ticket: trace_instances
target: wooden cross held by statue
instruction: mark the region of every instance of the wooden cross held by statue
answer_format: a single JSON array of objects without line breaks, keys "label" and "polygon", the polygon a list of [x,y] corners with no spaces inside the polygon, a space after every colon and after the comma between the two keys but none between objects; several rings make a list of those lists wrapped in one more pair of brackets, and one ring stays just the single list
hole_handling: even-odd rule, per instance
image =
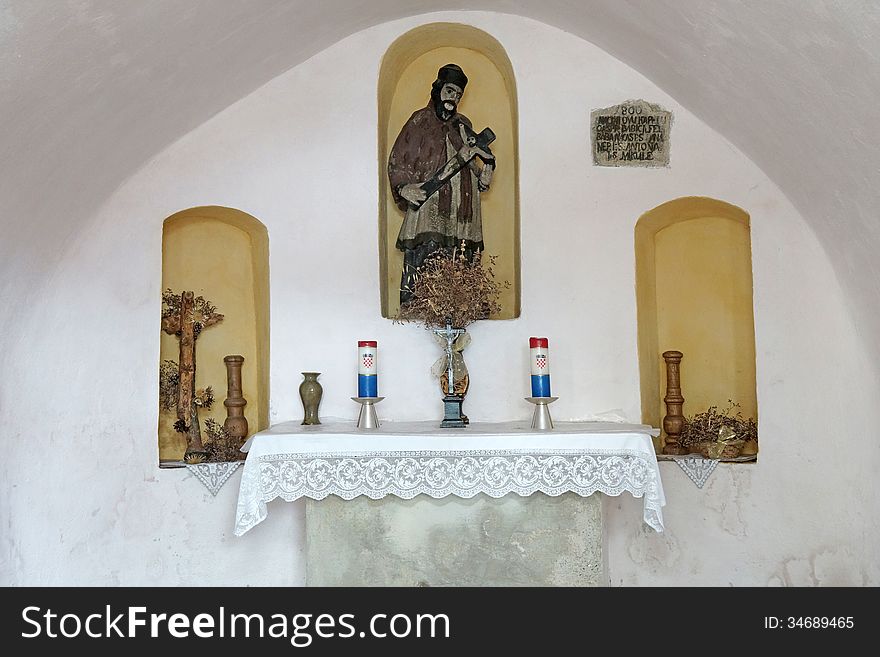
[{"label": "wooden cross held by statue", "polygon": [[[429,179],[422,184],[421,188],[426,194],[426,199],[439,190],[442,186],[478,155],[484,162],[490,162],[494,164],[495,159],[488,147],[496,138],[495,134],[488,126],[479,133],[475,133],[463,123],[459,123],[461,137],[465,147],[452,158]],[[419,208],[424,202],[414,204]]]}]

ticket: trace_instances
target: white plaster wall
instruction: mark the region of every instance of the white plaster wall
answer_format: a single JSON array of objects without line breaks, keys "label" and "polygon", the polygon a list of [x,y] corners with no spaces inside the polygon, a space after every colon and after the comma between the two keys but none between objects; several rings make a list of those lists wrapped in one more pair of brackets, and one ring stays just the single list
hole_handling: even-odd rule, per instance
[{"label": "white plaster wall", "polygon": [[[608,565],[611,584],[878,584],[880,573],[873,562],[880,540],[876,526],[878,445],[870,434],[880,421],[874,364],[866,361],[824,252],[790,204],[759,168],[646,79],[580,38],[525,18],[471,12],[434,14],[380,25],[346,38],[230,107],[167,149],[118,189],[66,254],[56,276],[8,335],[0,402],[6,449],[0,464],[3,584],[194,584],[261,585],[303,583],[301,504],[272,503],[268,520],[238,540],[231,533],[239,474],[214,499],[186,472],[156,468],[156,371],[159,347],[161,221],[181,208],[222,204],[250,213],[265,223],[270,235],[271,319],[271,421],[299,417],[300,371],[321,370],[325,392],[321,415],[354,416],[355,340],[380,340],[382,416],[396,419],[437,418],[441,404],[427,369],[439,354],[429,336],[416,327],[395,325],[380,318],[377,239],[376,80],[382,55],[393,40],[411,27],[435,20],[462,21],[488,31],[506,47],[518,79],[520,118],[523,314],[517,321],[479,323],[467,355],[472,381],[465,410],[474,421],[526,416],[526,338],[539,333],[551,337],[556,419],[575,419],[617,408],[634,421],[640,418],[632,226],[641,213],[674,197],[707,195],[744,207],[752,218],[761,446],[760,464],[720,467],[703,490],[696,489],[672,463],[662,467],[667,496],[667,533],[654,536],[641,522],[640,499],[608,499]],[[640,97],[673,109],[672,166],[664,170],[603,169],[590,166],[588,130],[590,109]]]}]

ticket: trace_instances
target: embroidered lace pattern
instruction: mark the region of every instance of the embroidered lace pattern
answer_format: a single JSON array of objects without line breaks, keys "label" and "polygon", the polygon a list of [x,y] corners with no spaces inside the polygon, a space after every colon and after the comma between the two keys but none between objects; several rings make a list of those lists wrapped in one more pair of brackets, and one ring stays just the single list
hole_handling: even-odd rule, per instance
[{"label": "embroidered lace pattern", "polygon": [[362,495],[376,500],[390,494],[408,500],[422,493],[436,499],[450,495],[467,498],[483,493],[496,498],[512,492],[526,497],[538,491],[554,497],[570,491],[584,497],[599,492],[616,497],[625,491],[644,500],[644,521],[654,529],[662,532],[662,494],[655,462],[649,463],[645,454],[634,450],[558,450],[533,451],[512,450],[426,451],[397,451],[342,453],[275,454],[259,457],[256,463],[247,463],[243,473],[236,517],[235,535],[240,536],[267,517],[266,503],[278,498],[291,501],[304,497],[319,500],[333,494],[347,500]]},{"label": "embroidered lace pattern", "polygon": [[187,464],[186,468],[215,496],[230,477],[243,463],[242,460],[233,462],[208,463],[194,464]]}]

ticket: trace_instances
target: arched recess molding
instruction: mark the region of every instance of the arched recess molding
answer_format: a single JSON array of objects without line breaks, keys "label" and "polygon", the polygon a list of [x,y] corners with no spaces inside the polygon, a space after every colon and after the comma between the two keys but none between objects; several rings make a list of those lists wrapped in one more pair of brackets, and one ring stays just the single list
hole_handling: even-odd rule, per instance
[{"label": "arched recess molding", "polygon": [[714,405],[722,410],[732,400],[740,404],[743,416],[757,419],[756,370],[749,215],[740,208],[711,198],[685,197],[665,203],[642,215],[635,228],[639,355],[643,422],[659,427],[666,412],[664,402],[666,375],[662,352],[669,350],[682,351],[681,378],[685,417],[702,412]]},{"label": "arched recess molding", "polygon": [[[196,342],[196,389],[213,388],[215,400],[211,411],[200,409],[199,418],[204,439],[206,418],[212,418],[222,425],[226,417],[224,405],[227,389],[227,376],[224,356],[243,355],[242,390],[247,403],[244,410],[250,434],[268,427],[269,337],[269,303],[268,236],[266,228],[259,220],[239,210],[216,205],[186,209],[169,217],[163,223],[162,260],[162,290],[170,289],[177,294],[189,290],[211,302],[224,317],[221,322],[202,331]],[[159,463],[173,463],[182,460],[186,447],[186,436],[174,430],[176,413],[160,409],[158,427]],[[161,331],[160,364],[167,359],[177,363],[179,355],[178,338]]]},{"label": "arched recess molding", "polygon": [[469,79],[459,110],[470,119],[477,131],[489,125],[498,137],[491,146],[498,163],[491,189],[482,196],[483,231],[486,256],[498,255],[494,269],[497,282],[509,281],[510,287],[502,292],[500,313],[489,319],[511,319],[520,315],[520,267],[518,117],[516,85],[512,65],[502,45],[488,33],[467,25],[450,23],[433,23],[416,28],[401,36],[389,47],[382,61],[378,84],[379,234],[381,304],[383,317],[394,317],[399,308],[399,294],[403,255],[394,247],[404,214],[395,204],[390,191],[387,173],[388,154],[401,128],[412,113],[428,104],[431,86],[440,67],[450,62],[461,66]]}]

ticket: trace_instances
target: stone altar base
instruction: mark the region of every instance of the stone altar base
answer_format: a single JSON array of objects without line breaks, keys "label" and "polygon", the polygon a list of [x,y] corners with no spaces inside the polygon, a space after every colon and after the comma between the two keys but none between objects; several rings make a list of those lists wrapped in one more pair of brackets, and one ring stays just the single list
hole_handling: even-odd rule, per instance
[{"label": "stone altar base", "polygon": [[347,501],[332,495],[320,501],[306,499],[306,581],[308,586],[600,586],[603,582],[602,525],[601,497],[598,493],[585,498],[569,492],[554,498],[538,492],[525,498],[512,493],[497,499],[480,494],[470,499],[451,497],[435,499],[422,495],[407,501],[391,495],[376,501],[363,496]]}]

